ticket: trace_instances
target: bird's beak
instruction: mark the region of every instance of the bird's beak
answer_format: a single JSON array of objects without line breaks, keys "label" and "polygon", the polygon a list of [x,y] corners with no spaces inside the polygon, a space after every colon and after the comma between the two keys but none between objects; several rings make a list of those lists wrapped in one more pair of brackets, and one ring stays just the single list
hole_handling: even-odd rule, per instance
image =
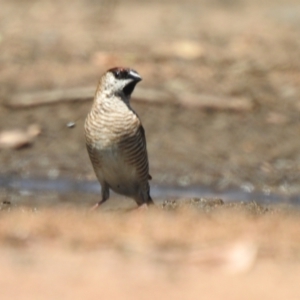
[{"label": "bird's beak", "polygon": [[131,79],[133,79],[133,81],[138,82],[142,80],[142,77],[134,70],[130,70],[128,74]]}]

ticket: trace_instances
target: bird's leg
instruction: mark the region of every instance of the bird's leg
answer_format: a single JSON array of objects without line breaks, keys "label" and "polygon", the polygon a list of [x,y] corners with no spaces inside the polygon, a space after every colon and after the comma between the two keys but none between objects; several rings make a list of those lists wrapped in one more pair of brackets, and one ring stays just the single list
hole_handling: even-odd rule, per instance
[{"label": "bird's leg", "polygon": [[146,203],[147,206],[150,206],[155,205],[151,197],[149,191],[148,193],[148,197]]},{"label": "bird's leg", "polygon": [[138,208],[143,207],[145,207],[144,206],[148,208],[150,206],[154,205],[154,203],[150,195],[149,183],[147,181],[147,183],[144,189],[143,187],[138,194],[138,195],[135,199],[136,202],[138,206]]},{"label": "bird's leg", "polygon": [[96,209],[102,204],[108,200],[109,196],[109,188],[108,184],[104,182],[104,183],[101,184],[101,193],[102,197],[100,201],[95,204],[90,210],[92,211]]}]

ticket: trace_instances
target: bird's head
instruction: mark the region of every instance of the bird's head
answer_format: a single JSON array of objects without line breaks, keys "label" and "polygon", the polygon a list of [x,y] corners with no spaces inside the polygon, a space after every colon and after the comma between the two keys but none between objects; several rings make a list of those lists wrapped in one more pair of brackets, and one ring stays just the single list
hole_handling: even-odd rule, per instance
[{"label": "bird's head", "polygon": [[109,69],[103,76],[100,83],[100,88],[107,93],[114,95],[119,95],[124,96],[129,99],[137,83],[143,79],[140,76],[136,71],[132,69],[119,67],[114,67],[116,68]]}]

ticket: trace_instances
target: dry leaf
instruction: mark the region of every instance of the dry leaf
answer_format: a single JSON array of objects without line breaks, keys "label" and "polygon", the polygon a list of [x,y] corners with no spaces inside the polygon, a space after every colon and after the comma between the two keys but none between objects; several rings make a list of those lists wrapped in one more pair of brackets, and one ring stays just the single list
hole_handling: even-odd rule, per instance
[{"label": "dry leaf", "polygon": [[202,46],[198,43],[193,41],[187,40],[179,40],[181,41],[176,41],[172,43],[165,43],[160,45],[154,50],[156,55],[167,57],[176,57],[181,58],[187,60],[193,60],[202,57],[204,54],[204,50]]},{"label": "dry leaf", "polygon": [[266,122],[270,124],[283,124],[287,123],[288,119],[286,116],[280,113],[272,112],[271,112],[267,115],[266,120]]},{"label": "dry leaf", "polygon": [[257,246],[253,242],[249,241],[240,241],[226,247],[220,247],[213,249],[209,249],[209,251],[198,251],[191,254],[189,258],[190,263],[196,264],[200,264],[206,266],[213,267],[228,273],[238,273],[247,272],[253,265],[256,259],[257,255]]},{"label": "dry leaf", "polygon": [[11,130],[7,130],[0,132],[0,149],[3,148],[18,149],[25,146],[32,144],[36,136],[40,134],[41,130],[39,126],[36,124],[31,124],[26,130],[16,129]]},{"label": "dry leaf", "polygon": [[200,94],[184,93],[180,95],[180,104],[188,108],[193,108],[219,110],[242,111],[251,111],[254,107],[253,103],[250,99],[243,97],[234,97],[218,96],[206,94]]}]

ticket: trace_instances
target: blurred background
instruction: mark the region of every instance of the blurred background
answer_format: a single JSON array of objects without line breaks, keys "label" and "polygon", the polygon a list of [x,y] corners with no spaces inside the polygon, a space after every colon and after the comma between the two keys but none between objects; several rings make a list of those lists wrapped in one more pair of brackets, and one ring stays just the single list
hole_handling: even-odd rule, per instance
[{"label": "blurred background", "polygon": [[[0,0],[0,281],[1,299],[156,299],[262,299],[267,300],[300,299],[299,283],[300,271],[300,234],[299,211],[296,206],[265,205],[266,201],[300,201],[300,0],[125,0]],[[105,207],[88,214],[87,209],[100,200],[100,189],[87,154],[83,132],[84,120],[91,107],[93,95],[100,77],[107,69],[115,66],[128,66],[138,71],[143,78],[133,93],[132,106],[141,117],[146,133],[150,164],[152,197],[159,203],[168,199],[159,209],[127,212],[118,208],[134,202],[113,195],[105,204],[110,213],[102,213]],[[239,200],[235,204],[225,200]],[[263,200],[254,202],[244,200]]]},{"label": "blurred background", "polygon": [[0,153],[1,201],[29,201],[33,200],[95,202],[100,197],[95,193],[64,195],[55,191],[34,193],[27,182],[20,190],[12,183],[11,178],[22,180],[41,179],[48,181],[90,182],[96,180],[85,147],[82,124],[91,106],[91,100],[99,78],[106,69],[116,66],[128,66],[137,70],[143,78],[133,95],[132,105],[141,118],[146,131],[153,187],[165,186],[176,187],[207,187],[220,192],[233,188],[268,193],[273,192],[288,196],[300,194],[300,98],[300,6],[298,1],[274,0],[257,1],[253,0],[146,1],[90,0],[60,1],[0,0]]}]

